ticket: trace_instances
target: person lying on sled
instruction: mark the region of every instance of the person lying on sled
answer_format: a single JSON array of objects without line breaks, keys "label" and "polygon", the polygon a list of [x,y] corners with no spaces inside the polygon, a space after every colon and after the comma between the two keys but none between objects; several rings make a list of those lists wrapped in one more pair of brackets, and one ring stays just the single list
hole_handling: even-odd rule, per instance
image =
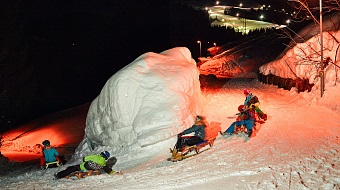
[{"label": "person lying on sled", "polygon": [[260,118],[266,121],[267,120],[267,116],[259,107],[260,103],[258,97],[252,94],[252,92],[251,92],[247,89],[245,89],[244,92],[244,94],[246,98],[244,102],[244,106],[248,107],[248,108],[252,106],[255,106],[255,110]]},{"label": "person lying on sled", "polygon": [[59,172],[54,174],[56,180],[57,179],[63,178],[76,171],[97,170],[102,169],[107,173],[110,174],[115,174],[116,172],[111,168],[107,165],[107,161],[110,157],[110,153],[108,151],[104,151],[99,154],[101,155],[91,155],[83,157],[83,162],[80,164],[67,167],[65,170]]},{"label": "person lying on sled", "polygon": [[[178,134],[178,138],[177,142],[174,148],[178,150],[176,151],[180,151],[182,147],[187,146],[191,146],[199,143],[204,141],[205,139],[206,131],[205,133],[206,126],[204,122],[204,118],[201,116],[196,116],[195,120],[195,124],[191,127]],[[190,133],[194,133],[194,136],[182,136]]]},{"label": "person lying on sled", "polygon": [[247,133],[249,137],[252,135],[253,128],[255,124],[254,118],[255,116],[255,112],[254,108],[249,109],[248,110],[246,106],[242,105],[241,104],[238,108],[239,113],[237,118],[235,122],[234,121],[226,131],[221,134],[224,135],[232,135],[235,131],[235,127],[241,127],[243,124],[247,129]]}]

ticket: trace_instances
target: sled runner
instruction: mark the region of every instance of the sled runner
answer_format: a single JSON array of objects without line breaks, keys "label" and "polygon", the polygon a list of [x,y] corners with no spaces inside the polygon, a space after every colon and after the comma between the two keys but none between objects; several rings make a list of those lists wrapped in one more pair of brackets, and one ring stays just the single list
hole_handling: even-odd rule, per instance
[{"label": "sled runner", "polygon": [[[172,155],[171,157],[166,160],[174,162],[180,161],[187,158],[194,156],[203,152],[211,148],[212,147],[215,140],[215,138],[211,138],[213,139],[206,140],[202,142],[192,146],[185,146],[178,150],[176,148],[172,149],[170,147],[170,152]],[[208,149],[204,147],[208,146],[209,145]]]}]

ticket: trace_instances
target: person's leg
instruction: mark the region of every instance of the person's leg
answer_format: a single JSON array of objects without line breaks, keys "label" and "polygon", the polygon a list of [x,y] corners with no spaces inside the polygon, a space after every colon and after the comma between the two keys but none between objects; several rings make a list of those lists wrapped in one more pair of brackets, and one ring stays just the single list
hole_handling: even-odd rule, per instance
[{"label": "person's leg", "polygon": [[204,139],[203,141],[200,137],[194,136],[192,136],[186,139],[186,145],[191,146],[192,146],[204,141]]},{"label": "person's leg", "polygon": [[253,119],[248,119],[250,120],[246,120],[245,119],[244,124],[247,129],[247,133],[249,137],[251,136],[254,124],[255,124]]},{"label": "person's leg", "polygon": [[55,177],[59,179],[62,178],[63,178],[72,173],[73,172],[81,170],[80,167],[80,165],[73,165],[75,166],[70,166],[65,169],[66,170],[60,171],[61,172],[55,174]]},{"label": "person's leg", "polygon": [[236,125],[237,126],[239,126],[243,125],[244,121],[242,120],[234,122],[230,125],[230,127],[223,133],[229,134],[230,135],[234,133]]},{"label": "person's leg", "polygon": [[265,119],[263,120],[267,120],[267,115],[265,114],[264,113],[259,107],[256,107],[255,109],[260,118]]}]

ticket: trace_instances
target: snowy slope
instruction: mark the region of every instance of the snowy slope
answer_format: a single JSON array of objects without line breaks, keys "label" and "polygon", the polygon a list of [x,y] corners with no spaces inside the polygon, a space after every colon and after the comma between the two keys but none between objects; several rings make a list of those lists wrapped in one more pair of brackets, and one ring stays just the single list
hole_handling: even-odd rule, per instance
[{"label": "snowy slope", "polygon": [[[297,94],[294,90],[286,91],[271,85],[265,85],[254,80],[238,79],[231,79],[220,89],[204,89],[202,93],[206,104],[205,114],[210,124],[219,125],[224,131],[234,120],[233,116],[236,112],[237,106],[243,102],[244,98],[242,93],[244,88],[250,89],[254,94],[258,95],[261,102],[261,107],[269,116],[267,122],[261,126],[255,137],[246,142],[241,138],[236,137],[229,139],[218,137],[213,147],[199,155],[176,163],[165,161],[170,155],[168,148],[172,147],[176,141],[175,137],[167,141],[162,142],[163,149],[152,149],[148,150],[152,156],[142,164],[132,167],[128,167],[129,163],[125,163],[117,154],[118,161],[114,169],[123,170],[123,175],[110,176],[106,174],[87,178],[80,181],[76,180],[53,180],[53,173],[65,167],[41,171],[37,169],[31,169],[18,175],[13,176],[14,173],[1,177],[0,189],[129,189],[187,189],[188,187],[204,189],[339,189],[340,179],[339,151],[340,119],[339,110],[332,111],[321,106],[316,106],[316,102],[320,102],[317,92]],[[331,92],[340,93],[339,87]],[[326,92],[324,97],[325,101],[329,97]]]}]

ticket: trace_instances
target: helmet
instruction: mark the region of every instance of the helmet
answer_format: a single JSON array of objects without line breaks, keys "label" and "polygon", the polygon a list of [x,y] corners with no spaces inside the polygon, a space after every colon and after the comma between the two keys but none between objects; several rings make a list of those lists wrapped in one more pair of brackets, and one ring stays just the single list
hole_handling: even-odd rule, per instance
[{"label": "helmet", "polygon": [[101,156],[107,160],[110,156],[110,153],[108,151],[104,151],[100,153]]},{"label": "helmet", "polygon": [[239,107],[238,105],[238,111],[240,112],[244,111],[245,106],[244,105],[240,105]]},{"label": "helmet", "polygon": [[41,143],[45,146],[50,146],[50,141],[49,140],[45,140]]},{"label": "helmet", "polygon": [[250,94],[250,92],[247,88],[246,90],[245,88],[244,93],[246,95]]}]

